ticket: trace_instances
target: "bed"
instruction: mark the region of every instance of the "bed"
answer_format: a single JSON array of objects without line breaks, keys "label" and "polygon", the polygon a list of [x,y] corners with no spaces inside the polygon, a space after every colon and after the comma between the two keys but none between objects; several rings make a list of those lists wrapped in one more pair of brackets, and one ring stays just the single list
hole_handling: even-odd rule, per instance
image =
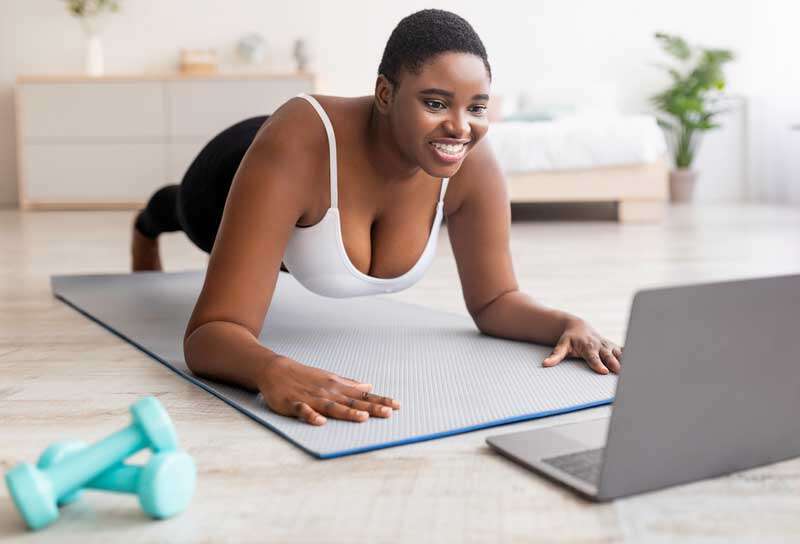
[{"label": "bed", "polygon": [[556,202],[614,202],[617,206],[617,217],[620,222],[656,222],[663,218],[668,198],[668,182],[669,164],[664,136],[652,115],[627,115],[615,112],[571,115],[545,121],[496,121],[491,124],[489,140],[508,181],[511,203]]}]

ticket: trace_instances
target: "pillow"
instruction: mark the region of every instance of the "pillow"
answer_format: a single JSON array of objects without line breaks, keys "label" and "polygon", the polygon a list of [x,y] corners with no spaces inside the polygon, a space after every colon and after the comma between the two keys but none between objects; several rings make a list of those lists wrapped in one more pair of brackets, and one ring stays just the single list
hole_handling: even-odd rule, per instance
[{"label": "pillow", "polygon": [[617,102],[617,93],[616,84],[611,82],[603,82],[587,83],[583,82],[572,85],[545,83],[538,83],[521,91],[518,97],[516,110],[505,119],[520,118],[514,120],[553,120],[565,117],[614,113],[619,113]]}]

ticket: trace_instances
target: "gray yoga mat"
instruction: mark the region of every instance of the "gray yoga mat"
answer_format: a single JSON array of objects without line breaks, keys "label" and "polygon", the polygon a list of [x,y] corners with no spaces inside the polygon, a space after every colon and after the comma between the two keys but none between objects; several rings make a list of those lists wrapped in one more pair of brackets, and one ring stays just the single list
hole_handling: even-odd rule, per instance
[{"label": "gray yoga mat", "polygon": [[313,295],[288,274],[281,272],[259,341],[271,349],[301,362],[373,384],[375,392],[398,399],[402,407],[387,419],[373,417],[362,423],[329,419],[324,426],[316,427],[270,411],[257,394],[196,377],[187,369],[182,354],[182,336],[203,283],[204,271],[68,276],[53,276],[50,281],[54,295],[183,376],[318,458],[330,458],[441,437],[611,403],[617,383],[616,375],[598,375],[579,360],[565,361],[553,368],[541,368],[541,361],[552,348],[481,335],[469,318],[379,296],[335,299]]}]

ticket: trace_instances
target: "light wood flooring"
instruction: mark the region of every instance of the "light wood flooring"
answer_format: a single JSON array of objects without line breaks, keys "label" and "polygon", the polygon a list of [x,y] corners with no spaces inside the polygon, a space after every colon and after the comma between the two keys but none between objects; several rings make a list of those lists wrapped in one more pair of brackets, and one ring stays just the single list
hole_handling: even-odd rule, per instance
[{"label": "light wood flooring", "polygon": [[[157,393],[174,420],[183,446],[196,460],[199,470],[198,488],[190,509],[174,519],[158,522],[146,519],[133,498],[95,492],[62,511],[62,518],[40,533],[27,535],[3,485],[0,491],[0,540],[24,542],[493,542],[508,543],[531,542],[800,542],[800,459],[601,505],[592,504],[490,452],[484,441],[489,435],[608,415],[606,407],[320,462],[173,373],[51,296],[49,275],[129,271],[130,212],[27,212],[0,209],[0,471],[22,461],[33,461],[50,442],[70,437],[92,442],[127,424],[127,407],[141,396]],[[756,205],[672,206],[662,224],[621,224],[602,218],[610,210],[529,206],[515,209],[511,244],[520,287],[541,302],[580,315],[617,343],[623,344],[631,298],[638,288],[791,273],[800,271],[800,208]],[[436,260],[419,285],[392,297],[466,314],[447,237],[443,228]],[[167,271],[204,268],[207,255],[194,248],[182,234],[172,234],[162,240],[162,258]]]}]

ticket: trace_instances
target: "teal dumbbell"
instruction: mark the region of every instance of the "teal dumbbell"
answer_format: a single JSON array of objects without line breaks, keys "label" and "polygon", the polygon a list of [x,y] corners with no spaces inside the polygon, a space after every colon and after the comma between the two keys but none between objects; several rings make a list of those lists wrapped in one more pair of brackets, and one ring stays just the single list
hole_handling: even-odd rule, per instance
[{"label": "teal dumbbell", "polygon": [[[196,467],[191,457],[183,451],[154,453],[145,466],[127,465],[123,464],[110,468],[89,482],[85,488],[138,495],[139,501],[143,511],[151,517],[161,519],[170,517],[183,511],[188,505],[194,492],[196,476]],[[78,441],[67,441],[54,444],[47,448],[37,462],[38,469],[46,469],[59,463],[85,449],[87,445]],[[78,490],[60,498],[57,505],[61,506],[76,500],[82,491]]]},{"label": "teal dumbbell", "polygon": [[131,406],[132,424],[53,466],[42,470],[28,463],[19,464],[6,473],[5,478],[11,497],[26,523],[32,530],[47,526],[58,518],[57,502],[61,497],[68,496],[108,469],[120,463],[130,456],[145,448],[151,448],[154,452],[169,451],[177,449],[177,437],[170,418],[158,400],[152,397],[145,397]]}]

